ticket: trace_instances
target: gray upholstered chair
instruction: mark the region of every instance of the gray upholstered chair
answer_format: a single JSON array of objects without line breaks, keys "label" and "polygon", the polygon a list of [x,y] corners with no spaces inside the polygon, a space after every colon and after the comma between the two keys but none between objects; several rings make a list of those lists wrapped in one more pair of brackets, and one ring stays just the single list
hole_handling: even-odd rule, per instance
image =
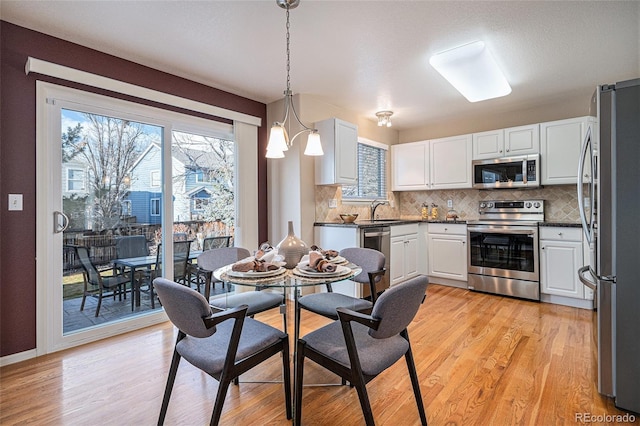
[{"label": "gray upholstered chair", "polygon": [[[304,309],[334,320],[338,320],[337,307],[345,307],[360,312],[370,312],[376,299],[377,295],[376,283],[380,281],[385,273],[385,258],[384,254],[376,250],[365,248],[347,248],[340,251],[340,255],[350,262],[355,264],[362,268],[362,272],[351,279],[357,283],[368,285],[369,291],[371,295],[371,301],[364,299],[356,298],[338,293],[334,293],[330,284],[326,284],[327,292],[310,294],[300,297],[296,306],[296,310]],[[299,337],[299,323],[295,323],[295,338]],[[297,318],[300,319],[300,312],[297,312]]]},{"label": "gray upholstered chair", "polygon": [[[275,293],[268,291],[260,291],[262,288],[256,287],[256,291],[249,291],[233,294],[224,294],[210,301],[210,284],[215,278],[212,272],[222,267],[236,262],[250,256],[249,252],[246,248],[232,247],[207,250],[200,254],[197,259],[197,264],[199,269],[206,272],[205,291],[205,298],[209,300],[211,305],[222,309],[239,306],[244,304],[248,305],[247,315],[251,316],[264,311],[278,307],[284,304],[284,295],[281,293]],[[285,310],[283,309],[284,331],[287,327]]]},{"label": "gray upholstered chair", "polygon": [[428,280],[427,276],[418,276],[384,291],[377,300],[370,315],[367,315],[343,308],[338,308],[339,321],[333,322],[300,338],[297,342],[295,396],[295,415],[294,424],[301,424],[304,360],[308,358],[353,384],[357,391],[365,420],[368,426],[374,425],[374,420],[365,385],[404,356],[406,361],[422,425],[427,425],[427,421],[408,334],[407,327],[413,320],[426,295]]},{"label": "gray upholstered chair", "polygon": [[250,318],[245,318],[247,305],[220,312],[211,307],[200,293],[190,288],[163,278],[158,278],[153,281],[155,289],[168,317],[178,329],[178,333],[158,421],[159,426],[164,423],[173,386],[181,357],[217,380],[219,384],[210,424],[215,426],[219,423],[226,394],[232,380],[276,354],[280,353],[283,364],[283,379],[286,413],[287,419],[291,419],[291,397],[288,335],[275,328]]}]

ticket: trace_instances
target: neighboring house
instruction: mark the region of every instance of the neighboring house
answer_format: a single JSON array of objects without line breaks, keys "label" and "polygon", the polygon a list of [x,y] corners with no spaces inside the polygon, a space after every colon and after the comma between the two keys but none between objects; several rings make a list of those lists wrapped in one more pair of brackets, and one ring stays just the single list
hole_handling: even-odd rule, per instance
[{"label": "neighboring house", "polygon": [[[174,222],[203,219],[204,211],[214,193],[212,176],[212,172],[218,161],[210,151],[179,148],[174,146],[172,150],[172,161]],[[129,196],[124,200],[132,215],[136,217],[139,223],[159,224],[161,219],[161,147],[153,142],[140,156],[133,166],[130,173],[131,180]]]}]

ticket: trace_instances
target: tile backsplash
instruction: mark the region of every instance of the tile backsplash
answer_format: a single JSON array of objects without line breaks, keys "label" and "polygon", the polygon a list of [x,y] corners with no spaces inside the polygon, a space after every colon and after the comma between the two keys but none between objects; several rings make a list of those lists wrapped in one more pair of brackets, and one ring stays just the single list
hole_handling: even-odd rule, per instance
[{"label": "tile backsplash", "polygon": [[[379,207],[376,212],[381,217],[388,218],[421,219],[421,207],[423,203],[434,204],[438,205],[439,219],[444,219],[447,212],[447,200],[452,200],[454,210],[456,210],[461,220],[473,220],[478,219],[478,205],[481,200],[500,200],[541,199],[545,200],[545,220],[556,222],[580,222],[578,207],[576,185],[556,185],[536,189],[518,190],[476,190],[472,189],[421,191],[389,192],[389,198],[393,207],[384,205]],[[343,204],[341,186],[316,186],[315,192],[316,206],[316,222],[329,222],[340,221],[339,214],[346,213],[358,213],[362,219],[369,219],[369,205]],[[329,208],[330,200],[336,200],[337,208]]]}]

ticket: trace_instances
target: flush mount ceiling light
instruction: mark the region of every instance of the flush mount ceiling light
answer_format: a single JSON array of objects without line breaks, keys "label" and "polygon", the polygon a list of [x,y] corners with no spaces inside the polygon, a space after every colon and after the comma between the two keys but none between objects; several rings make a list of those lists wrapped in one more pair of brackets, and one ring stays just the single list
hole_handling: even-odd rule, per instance
[{"label": "flush mount ceiling light", "polygon": [[489,51],[483,41],[476,41],[432,56],[429,61],[432,66],[470,102],[476,102],[508,95],[511,91],[511,87]]},{"label": "flush mount ceiling light", "polygon": [[378,126],[392,127],[391,117],[394,113],[391,111],[381,111],[376,113],[376,115],[378,119]]},{"label": "flush mount ceiling light", "polygon": [[[303,154],[313,156],[322,156],[323,152],[319,134],[317,129],[311,128],[302,123],[295,109],[293,102],[293,96],[290,86],[290,29],[289,10],[296,8],[299,4],[300,0],[276,0],[277,5],[286,10],[286,70],[287,74],[286,89],[284,92],[284,105],[285,111],[283,121],[273,123],[270,133],[266,156],[268,158],[284,158],[284,151],[287,151],[297,137],[302,134],[308,133],[307,145]],[[291,121],[290,111],[302,129],[291,138],[288,135],[287,128],[291,128]]]}]

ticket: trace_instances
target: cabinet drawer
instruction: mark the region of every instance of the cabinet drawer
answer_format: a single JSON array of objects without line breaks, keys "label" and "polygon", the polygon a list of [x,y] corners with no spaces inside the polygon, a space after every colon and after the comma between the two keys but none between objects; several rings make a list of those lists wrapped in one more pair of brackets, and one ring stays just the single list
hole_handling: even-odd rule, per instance
[{"label": "cabinet drawer", "polygon": [[540,227],[540,239],[544,240],[573,241],[578,242],[582,241],[582,228],[556,227]]},{"label": "cabinet drawer", "polygon": [[428,226],[428,233],[433,234],[439,234],[462,235],[466,235],[466,225],[464,224],[435,223],[430,223]]},{"label": "cabinet drawer", "polygon": [[413,234],[417,234],[418,230],[418,224],[407,224],[403,225],[392,225],[390,228],[390,233],[391,237],[405,235]]}]

